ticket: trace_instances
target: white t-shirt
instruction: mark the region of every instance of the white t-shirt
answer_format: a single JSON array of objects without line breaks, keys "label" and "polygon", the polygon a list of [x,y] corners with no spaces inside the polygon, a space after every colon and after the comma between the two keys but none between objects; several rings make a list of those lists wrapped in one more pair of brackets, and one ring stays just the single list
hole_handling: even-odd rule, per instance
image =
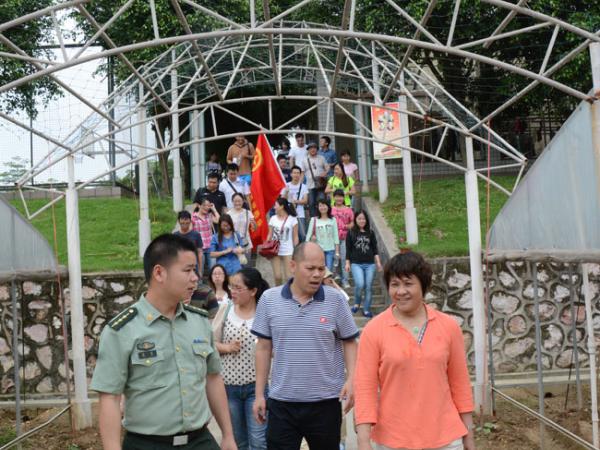
[{"label": "white t-shirt", "polygon": [[323,156],[317,154],[315,157],[308,156],[304,163],[301,167],[306,177],[307,185],[308,189],[313,189],[315,186],[315,179],[321,176],[326,176],[329,169],[329,166]]},{"label": "white t-shirt", "polygon": [[275,214],[269,221],[269,226],[273,228],[272,239],[275,240],[280,240],[280,245],[278,255],[281,256],[287,256],[292,255],[294,247],[293,238],[293,227],[298,224],[297,218],[289,215],[286,221],[282,233],[281,231],[284,220],[280,220]]},{"label": "white t-shirt", "polygon": [[[304,196],[308,194],[308,189],[305,184],[301,183],[296,185],[291,182],[286,183],[286,188],[283,188],[281,195],[283,195],[287,192],[286,199],[291,203],[292,201],[301,200]],[[297,204],[295,207],[297,214],[297,218],[305,218],[305,210],[304,205]]]},{"label": "white t-shirt", "polygon": [[223,179],[219,185],[219,190],[224,193],[227,207],[229,209],[233,208],[232,196],[237,192],[242,194],[246,196],[250,193],[249,185],[242,180],[238,178],[235,182],[231,182],[228,178]]},{"label": "white t-shirt", "polygon": [[304,147],[299,147],[295,146],[291,147],[291,148],[288,155],[289,158],[294,158],[294,165],[299,166],[297,167],[302,167],[303,162],[306,160],[308,153],[307,149],[307,145],[302,146]]}]

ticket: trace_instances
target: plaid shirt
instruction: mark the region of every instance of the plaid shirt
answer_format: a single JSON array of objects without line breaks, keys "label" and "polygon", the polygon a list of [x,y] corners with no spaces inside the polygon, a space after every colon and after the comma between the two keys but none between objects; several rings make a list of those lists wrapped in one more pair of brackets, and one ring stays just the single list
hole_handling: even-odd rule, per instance
[{"label": "plaid shirt", "polygon": [[212,213],[208,213],[204,219],[197,213],[192,214],[192,224],[193,230],[199,232],[202,238],[203,244],[203,250],[205,251],[209,249],[213,233],[213,229],[212,225],[213,221],[213,217]]}]

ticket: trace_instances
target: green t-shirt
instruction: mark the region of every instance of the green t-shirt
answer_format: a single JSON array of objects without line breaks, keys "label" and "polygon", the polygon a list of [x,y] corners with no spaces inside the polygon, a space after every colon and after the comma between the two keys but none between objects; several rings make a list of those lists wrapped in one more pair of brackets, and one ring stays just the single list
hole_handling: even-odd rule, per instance
[{"label": "green t-shirt", "polygon": [[331,205],[334,206],[334,197],[333,193],[337,190],[340,189],[344,190],[345,195],[344,200],[344,204],[347,206],[351,206],[351,196],[350,192],[355,183],[354,179],[351,177],[347,177],[348,181],[348,185],[346,186],[343,185],[343,180],[333,175],[328,181],[328,185],[333,189],[331,193]]}]

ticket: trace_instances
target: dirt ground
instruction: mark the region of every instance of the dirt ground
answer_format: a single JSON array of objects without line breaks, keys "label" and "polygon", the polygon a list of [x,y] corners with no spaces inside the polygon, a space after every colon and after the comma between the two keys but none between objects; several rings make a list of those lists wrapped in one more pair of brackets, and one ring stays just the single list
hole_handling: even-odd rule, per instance
[{"label": "dirt ground", "polygon": [[[521,450],[538,449],[540,441],[540,429],[538,421],[522,412],[505,400],[496,398],[496,417],[477,422],[481,425],[476,431],[477,450]],[[54,424],[46,428],[23,445],[23,449],[66,450],[102,450],[99,434],[96,428],[72,434],[68,412]],[[587,440],[591,440],[590,410],[586,407],[581,411],[576,411],[575,391],[571,388],[567,410],[564,409],[565,393],[562,389],[547,390],[545,402],[546,415],[564,427]],[[583,448],[548,427],[544,439],[544,450],[573,450]],[[47,410],[28,410],[24,412],[25,422],[24,429],[29,430],[43,423],[58,412],[59,408]],[[517,388],[504,391],[509,395],[537,411],[537,395],[534,389]],[[14,411],[0,411],[0,432],[5,433],[14,426]],[[584,395],[584,406],[588,404],[589,395]],[[97,404],[93,405],[94,416],[97,417]],[[348,448],[356,448],[355,445],[349,443]]]}]

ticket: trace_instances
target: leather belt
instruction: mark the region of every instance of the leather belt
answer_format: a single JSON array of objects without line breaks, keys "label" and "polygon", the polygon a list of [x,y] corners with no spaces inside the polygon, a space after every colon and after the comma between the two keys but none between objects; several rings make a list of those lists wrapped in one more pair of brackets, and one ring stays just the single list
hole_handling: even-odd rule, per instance
[{"label": "leather belt", "polygon": [[173,446],[181,446],[186,445],[198,437],[207,430],[207,424],[202,427],[202,428],[185,433],[181,433],[173,435],[151,435],[141,434],[129,431],[127,431],[127,434],[150,441],[165,443],[169,444]]}]

